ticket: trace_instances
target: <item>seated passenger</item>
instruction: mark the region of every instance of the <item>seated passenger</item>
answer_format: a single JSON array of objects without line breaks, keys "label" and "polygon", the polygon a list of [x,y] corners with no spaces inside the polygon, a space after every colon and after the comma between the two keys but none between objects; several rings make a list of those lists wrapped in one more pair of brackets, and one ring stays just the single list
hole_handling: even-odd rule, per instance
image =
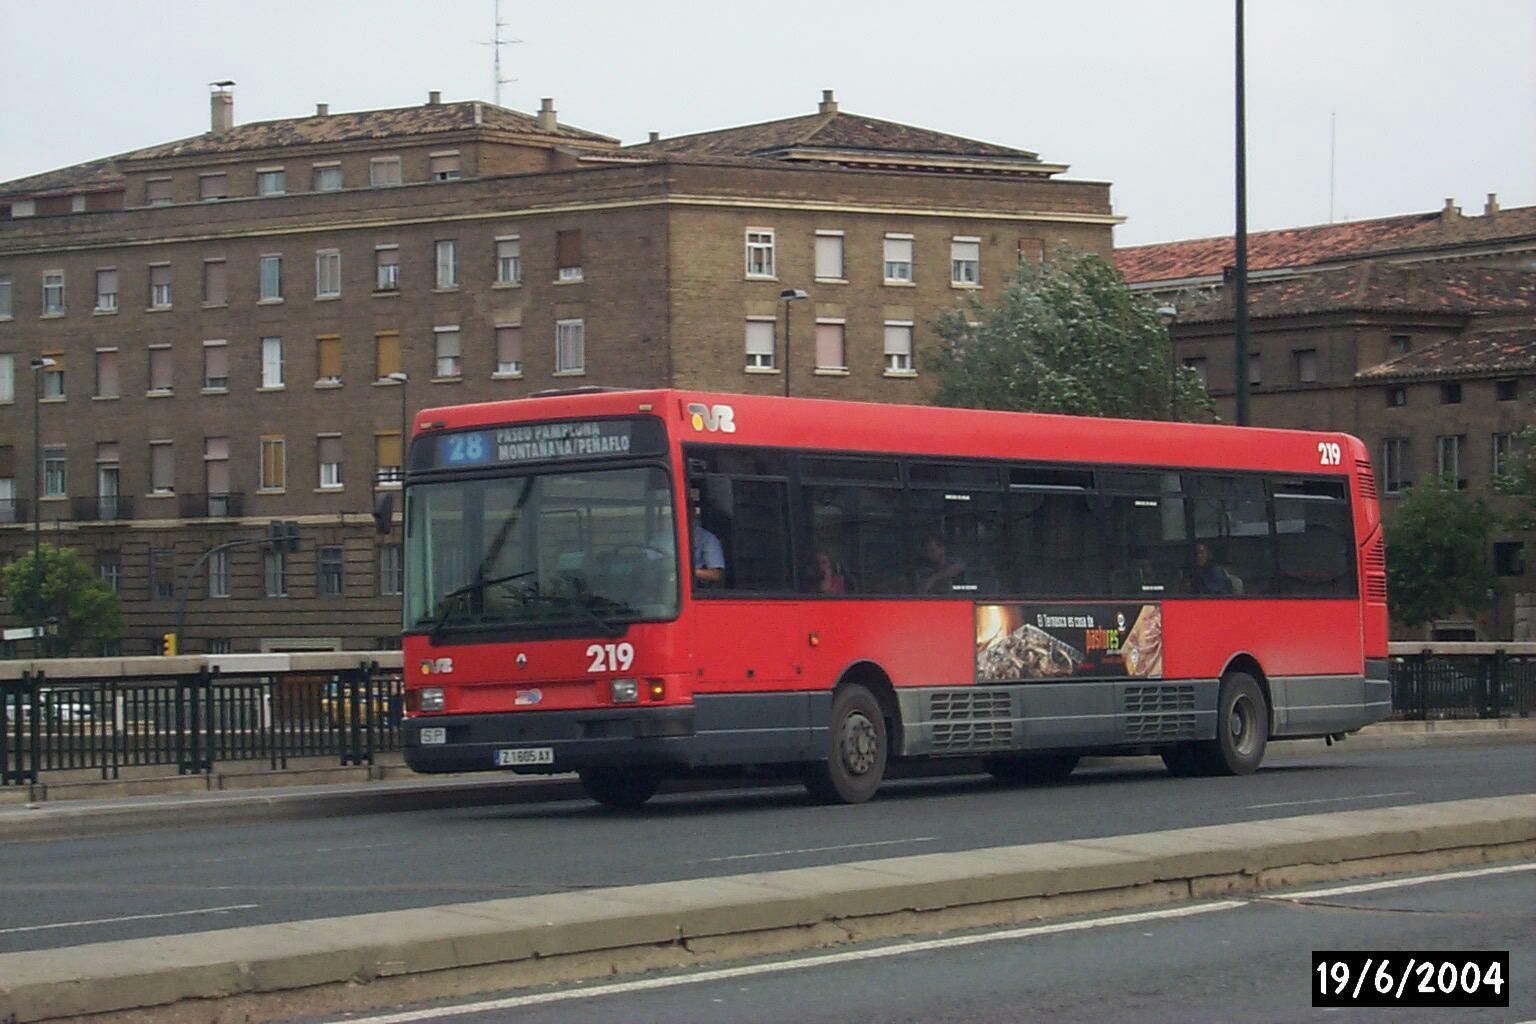
[{"label": "seated passenger", "polygon": [[926,539],[923,552],[923,569],[918,584],[918,590],[927,593],[939,593],[948,592],[953,584],[967,571],[964,561],[949,557],[944,541],[938,534],[932,534]]},{"label": "seated passenger", "polygon": [[827,551],[816,551],[813,562],[811,585],[813,592],[824,594],[841,594],[845,592],[845,582],[841,571]]}]

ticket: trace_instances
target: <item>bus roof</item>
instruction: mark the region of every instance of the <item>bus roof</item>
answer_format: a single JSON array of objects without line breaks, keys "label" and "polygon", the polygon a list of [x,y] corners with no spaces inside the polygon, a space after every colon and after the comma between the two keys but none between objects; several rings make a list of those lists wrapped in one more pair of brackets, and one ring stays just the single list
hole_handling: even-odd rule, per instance
[{"label": "bus roof", "polygon": [[[1367,448],[1355,437],[1341,433],[1124,419],[664,389],[582,389],[511,400],[424,409],[413,420],[413,430],[450,430],[539,421],[642,414],[659,415],[683,441],[845,452],[897,453],[918,455],[1332,474],[1354,472],[1357,462],[1368,466]],[[1337,454],[1319,446],[1329,442],[1340,445]]]}]

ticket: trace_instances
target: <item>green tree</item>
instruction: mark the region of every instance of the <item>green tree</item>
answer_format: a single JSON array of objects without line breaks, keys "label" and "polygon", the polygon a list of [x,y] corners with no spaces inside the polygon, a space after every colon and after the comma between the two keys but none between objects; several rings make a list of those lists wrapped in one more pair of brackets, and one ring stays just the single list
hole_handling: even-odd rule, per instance
[{"label": "green tree", "polygon": [[49,624],[57,628],[38,644],[39,653],[45,657],[65,657],[74,654],[94,654],[101,643],[115,639],[121,631],[122,621],[117,596],[98,580],[74,549],[45,544],[40,547],[37,560],[30,552],[7,567],[0,578],[0,586],[13,616],[25,625]]},{"label": "green tree", "polygon": [[1456,488],[1454,482],[1433,478],[1409,490],[1388,521],[1385,533],[1390,611],[1393,618],[1411,628],[1462,610],[1471,614],[1489,607],[1495,578],[1485,558],[1493,515],[1483,500]]},{"label": "green tree", "polygon": [[1504,472],[1495,481],[1498,491],[1516,498],[1516,505],[1508,522],[1512,528],[1522,530],[1536,530],[1536,426],[1530,426],[1515,435],[1512,455]]},{"label": "green tree", "polygon": [[938,405],[1145,419],[1177,419],[1210,422],[1215,408],[1197,373],[1185,367],[1172,374],[1168,330],[1150,301],[1131,291],[1114,268],[1098,256],[1061,249],[1041,264],[1024,261],[995,304],[987,305],[973,297],[963,307],[942,312],[935,327],[945,342],[934,359],[939,385],[933,401]]}]

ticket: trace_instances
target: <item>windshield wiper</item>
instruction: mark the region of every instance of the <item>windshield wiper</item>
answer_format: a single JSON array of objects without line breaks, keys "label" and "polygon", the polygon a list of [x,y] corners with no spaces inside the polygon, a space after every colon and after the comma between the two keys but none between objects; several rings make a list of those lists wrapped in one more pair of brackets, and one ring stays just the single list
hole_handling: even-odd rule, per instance
[{"label": "windshield wiper", "polygon": [[497,577],[477,580],[448,592],[441,599],[444,603],[443,610],[434,622],[429,634],[434,644],[438,642],[448,619],[454,608],[453,602],[458,598],[480,591],[487,587],[516,580],[530,575],[537,570],[531,569]]},{"label": "windshield wiper", "polygon": [[571,608],[580,611],[606,635],[617,636],[624,634],[624,626],[602,616],[594,606],[597,601],[604,602],[608,610],[614,612],[634,612],[629,606],[600,596],[582,593],[574,597],[563,595],[545,594],[530,588],[523,588],[521,593],[525,603],[529,605],[537,603]]}]

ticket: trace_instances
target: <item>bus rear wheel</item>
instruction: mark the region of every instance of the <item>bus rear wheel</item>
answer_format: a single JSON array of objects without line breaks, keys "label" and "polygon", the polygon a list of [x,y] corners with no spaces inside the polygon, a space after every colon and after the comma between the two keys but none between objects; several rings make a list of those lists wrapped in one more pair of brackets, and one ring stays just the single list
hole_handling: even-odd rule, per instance
[{"label": "bus rear wheel", "polygon": [[1165,763],[1173,775],[1249,775],[1258,769],[1266,749],[1269,724],[1269,710],[1261,689],[1252,676],[1242,672],[1230,672],[1222,679],[1218,695],[1216,739],[1177,748],[1172,754],[1164,753]]},{"label": "bus rear wheel", "polygon": [[579,773],[580,780],[589,797],[598,803],[611,808],[630,810],[643,806],[658,790],[661,780],[661,772],[655,769],[641,767],[624,769],[602,768],[583,769]]},{"label": "bus rear wheel", "polygon": [[1007,784],[1046,783],[1061,781],[1068,777],[1080,762],[1080,756],[1073,754],[1044,754],[1018,757],[995,757],[984,759],[983,768],[997,781]]},{"label": "bus rear wheel", "polygon": [[806,774],[805,785],[812,798],[823,803],[860,803],[869,800],[881,785],[888,757],[888,733],[884,714],[874,695],[862,685],[851,684],[839,689],[834,696],[829,725],[827,760],[810,766]]}]

